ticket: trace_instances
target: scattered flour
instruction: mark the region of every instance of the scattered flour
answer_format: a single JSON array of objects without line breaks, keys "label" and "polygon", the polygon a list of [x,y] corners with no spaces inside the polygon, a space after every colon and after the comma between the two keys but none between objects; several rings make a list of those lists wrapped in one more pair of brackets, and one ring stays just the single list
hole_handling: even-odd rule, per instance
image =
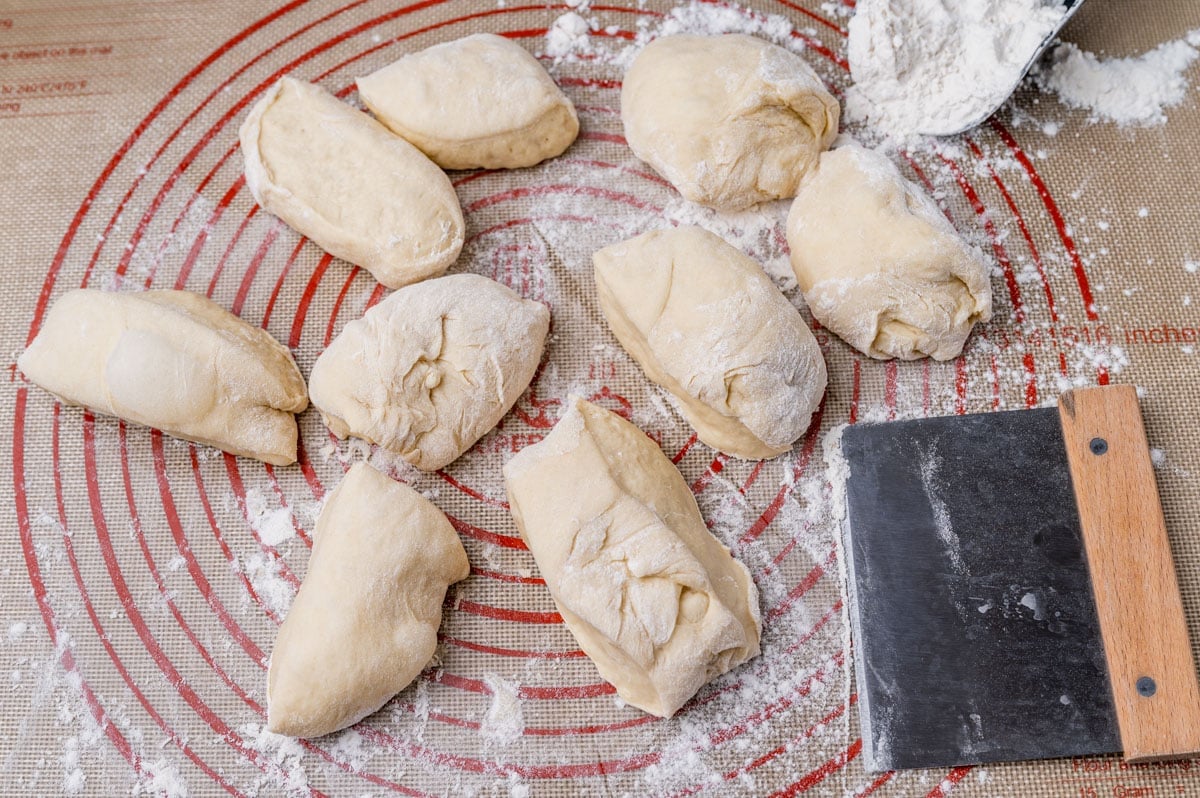
[{"label": "scattered flour", "polygon": [[[670,724],[671,735],[654,736],[652,744],[664,754],[661,763],[645,771],[646,787],[690,789],[691,785],[707,785],[713,795],[728,791],[760,792],[748,771],[725,783],[717,750],[768,751],[780,743],[778,731],[806,714],[791,703],[802,698],[826,709],[849,704],[851,694],[849,633],[844,610],[833,612],[818,644],[790,651],[798,636],[816,628],[817,615],[833,605],[804,600],[782,605],[794,584],[783,579],[768,547],[751,544],[736,553],[754,568],[768,611],[779,606],[764,632],[763,655],[705,688],[698,703]],[[692,3],[673,9],[660,19],[641,22],[633,43],[605,35],[587,2],[573,2],[545,36],[545,53],[557,62],[590,59],[618,68],[629,63],[641,46],[654,37],[674,33],[751,33],[799,51],[805,47],[785,18],[748,12],[732,4]],[[790,535],[807,562],[825,563],[836,571],[845,567],[838,526],[844,507],[845,462],[838,459],[840,426],[821,438],[828,468],[798,473],[796,451],[784,457],[783,480],[791,489],[771,534]],[[768,204],[742,214],[718,214],[676,198],[666,201],[663,215],[672,222],[705,226],[759,261],[780,287],[798,296],[780,231],[788,202]],[[257,723],[237,730],[251,747],[274,765],[250,793],[306,792],[305,762],[313,760],[296,741],[270,734]],[[526,725],[518,685],[493,674],[484,675],[492,696],[481,721],[481,745],[496,750],[520,740]],[[736,545],[756,509],[733,481],[718,473],[701,500],[719,538]],[[262,542],[276,547],[293,537],[295,521],[308,528],[320,504],[293,503],[294,520],[286,508],[274,507],[260,491],[246,509]],[[828,731],[821,725],[782,744],[801,763],[827,760],[854,737],[852,712],[843,712]],[[287,611],[294,593],[275,559],[255,554],[241,557],[241,566],[267,605],[280,614]],[[1062,385],[1094,383],[1096,366],[1115,374],[1128,362],[1122,349],[1106,344],[1074,344],[1067,352],[1072,370]],[[412,740],[423,741],[427,724],[432,747],[443,744],[428,683],[420,680],[412,690],[413,712],[392,716]],[[422,477],[403,461],[354,440],[322,449],[322,456],[345,463],[364,458],[410,482]],[[133,788],[133,794],[187,795],[189,786],[165,759],[152,763],[141,756],[147,772]],[[60,770],[52,753],[44,791],[95,790],[97,769],[89,782],[84,764],[68,755],[65,742]],[[336,759],[361,768],[379,746],[350,729],[338,737],[329,749]],[[635,419],[649,430],[682,423],[658,391],[649,391],[650,400],[634,406]],[[58,548],[44,549],[64,532],[50,514],[34,521],[40,559],[58,555]],[[578,229],[539,223],[558,258]],[[939,200],[955,193],[954,176],[923,161]],[[720,743],[713,742],[759,709],[771,720]],[[91,716],[75,707],[68,718],[85,749],[100,746],[98,730],[91,742],[78,730]],[[994,379],[1008,388],[1026,378],[996,350],[1002,364]],[[887,418],[881,397],[864,395],[858,418]],[[531,787],[513,774],[493,785],[518,797],[530,794]],[[542,399],[567,395],[566,382],[580,380],[574,373],[563,376],[559,387],[547,376]],[[496,570],[504,570],[506,551],[489,544],[479,556]],[[821,791],[853,793],[846,769],[821,786]],[[982,380],[980,365],[992,354],[976,336],[977,358],[971,361],[972,380]],[[920,400],[905,399],[902,379],[898,413],[920,412]],[[971,157],[947,142],[937,153],[961,162]],[[849,6],[831,1],[824,6],[826,14],[849,15]],[[991,151],[986,155],[997,170],[1018,168]],[[1017,279],[1031,284],[1038,276],[1029,262]],[[629,237],[646,221],[630,213]],[[814,67],[835,75],[833,69],[811,57]],[[1053,388],[1056,374],[1037,375]],[[1200,266],[1188,259],[1183,268],[1194,273]],[[933,411],[949,412],[935,397]],[[844,85],[844,77],[836,75],[830,86]],[[201,449],[201,459],[216,455]],[[173,558],[172,570],[185,563]],[[835,562],[826,562],[831,547]]]},{"label": "scattered flour", "polygon": [[732,33],[752,34],[784,46],[793,46],[795,42],[793,24],[785,17],[744,9],[735,4],[724,4],[694,2],[673,8],[659,24],[651,30],[644,30],[637,43],[644,45],[651,36],[657,37],[688,33],[699,33],[709,35]]},{"label": "scattered flour", "polygon": [[943,486],[939,473],[942,467],[942,458],[931,449],[918,452],[918,456],[923,490],[932,508],[938,537],[943,542],[947,556],[955,572],[962,576],[968,576],[969,572],[961,552],[961,542],[952,525],[948,507],[940,496]]},{"label": "scattered flour", "polygon": [[515,772],[508,775],[507,784],[510,798],[529,798],[532,793],[530,785],[522,780]]},{"label": "scattered flour", "polygon": [[562,15],[553,22],[546,34],[546,54],[558,60],[577,60],[581,56],[590,55],[596,51],[591,40],[591,27],[588,21],[578,13],[572,11]]},{"label": "scattered flour", "polygon": [[142,764],[145,775],[133,785],[131,792],[134,796],[145,795],[160,798],[185,798],[191,794],[187,783],[171,762],[163,757],[153,762],[149,762],[143,759]]},{"label": "scattered flour", "polygon": [[[842,651],[852,652],[852,624],[850,614],[853,602],[851,598],[852,587],[849,555],[846,549],[844,532],[848,515],[846,489],[850,474],[849,462],[845,457],[841,447],[842,435],[849,425],[842,423],[830,428],[822,437],[822,447],[825,466],[824,481],[828,485],[829,495],[825,505],[828,509],[837,559],[839,584],[847,595],[847,601],[839,616]],[[842,668],[843,704],[848,706],[852,699],[855,659],[851,656],[845,656]],[[849,715],[843,720],[843,737],[851,736]]]},{"label": "scattered flour", "polygon": [[63,742],[63,753],[60,759],[65,774],[62,785],[63,794],[76,795],[83,791],[86,783],[86,776],[80,765],[80,745],[78,737],[68,737]]},{"label": "scattered flour", "polygon": [[614,47],[603,47],[593,33],[601,30],[601,23],[598,18],[580,16],[592,9],[585,3],[558,17],[546,32],[544,54],[558,62],[600,58],[608,63],[627,68],[645,45],[659,37],[681,34],[719,35],[729,33],[739,33],[755,35],[796,51],[802,51],[806,45],[795,37],[792,23],[785,17],[748,10],[732,2],[715,3],[694,0],[670,9],[661,19],[640,18],[637,23],[638,30],[632,43],[621,42]]},{"label": "scattered flour", "polygon": [[1114,122],[1122,126],[1147,126],[1163,124],[1167,121],[1166,109],[1179,105],[1187,95],[1188,81],[1184,73],[1200,54],[1200,28],[1178,40],[1167,42],[1140,56],[1121,58],[1101,58],[1068,43],[1059,45],[1035,74],[1039,87],[1056,94],[1063,103],[1071,107],[1091,111],[1091,119]]},{"label": "scattered flour", "polygon": [[941,0],[859,0],[849,27],[849,61],[855,84],[846,97],[846,116],[853,121],[865,121],[883,133],[902,140],[916,134],[947,135],[983,119],[1008,96],[1043,40],[1056,28],[1065,13],[1060,3],[1043,0],[984,0],[958,3]]},{"label": "scattered flour", "polygon": [[493,673],[486,673],[484,679],[492,693],[491,702],[481,724],[480,733],[486,740],[501,746],[508,745],[520,739],[525,729],[522,706],[519,696],[520,686]]},{"label": "scattered flour", "polygon": [[367,744],[361,734],[353,728],[349,728],[338,733],[333,743],[328,750],[334,760],[348,764],[356,770],[360,770],[366,765],[375,749]]},{"label": "scattered flour", "polygon": [[295,529],[291,511],[285,507],[271,508],[266,495],[263,491],[249,488],[246,492],[246,508],[250,523],[264,545],[276,547],[294,537]]},{"label": "scattered flour", "polygon": [[1042,620],[1044,616],[1039,598],[1034,592],[1025,592],[1022,596],[1019,602],[1021,605],[1032,611],[1035,620]]},{"label": "scattered flour", "polygon": [[269,546],[276,547],[293,537],[295,532],[292,515],[289,509],[284,506],[271,511],[258,519],[258,523],[255,527],[263,543]]},{"label": "scattered flour", "polygon": [[[131,283],[141,284],[142,279],[153,274],[166,259],[188,249],[199,235],[209,235],[212,231],[210,226],[214,208],[211,200],[197,192],[190,198],[184,215],[175,229],[151,232],[145,235],[130,258],[128,270],[123,277],[116,272],[109,273],[103,286],[106,291],[129,290]],[[197,274],[203,272],[210,274],[217,261],[209,259],[205,264],[197,263]]]},{"label": "scattered flour", "polygon": [[281,576],[281,561],[277,558],[262,554],[252,554],[246,558],[242,567],[260,600],[274,613],[281,616],[286,614],[290,607],[295,594],[293,586]]},{"label": "scattered flour", "polygon": [[[734,466],[721,473],[705,472],[708,488],[696,497],[712,530],[753,571],[770,621],[765,625],[761,657],[704,687],[696,703],[670,723],[671,735],[654,739],[661,761],[643,772],[646,791],[658,794],[691,789],[753,793],[752,769],[732,776],[720,766],[722,749],[752,750],[767,739],[772,750],[788,722],[780,718],[721,746],[713,743],[753,705],[773,715],[799,685],[813,692],[811,700],[829,709],[852,700],[850,631],[845,607],[831,612],[819,642],[799,653],[787,651],[794,638],[813,628],[815,601],[786,602],[795,584],[772,559],[778,551],[778,537],[770,546],[738,542],[754,519],[756,504],[739,493]],[[967,355],[972,411],[985,409],[982,400],[995,394],[995,409],[1013,406],[1013,386],[1029,385],[1020,355],[1026,351],[1038,358],[1039,369],[1031,386],[1042,403],[1067,387],[1095,384],[1099,367],[1116,376],[1128,359],[1109,339],[1058,343],[1033,321],[1020,326],[1019,334],[1043,337],[1040,351],[1017,337],[990,341],[976,334]],[[775,520],[772,534],[788,537],[804,562],[826,563],[832,585],[846,580],[838,514],[844,514],[845,463],[839,456],[838,427],[820,439],[828,468],[797,472],[797,451],[785,456],[780,478],[790,491]],[[599,36],[575,37],[573,49],[561,47],[554,32],[547,34],[546,53],[557,61],[586,55],[591,63],[607,63],[616,77],[653,38],[678,33],[750,33],[800,52],[806,45],[788,20],[741,9],[730,3],[690,3],[668,11],[664,17],[640,22],[632,43]],[[712,231],[758,261],[781,289],[801,306],[785,243],[779,235],[790,202],[767,203],[740,214],[717,213],[671,195],[654,199],[662,214],[641,214],[614,221],[613,237],[629,237],[664,224],[694,224]],[[920,139],[916,146],[903,142],[931,185],[931,195],[972,241],[991,252],[991,242],[963,203],[955,174],[944,163],[952,161],[985,184],[1007,171],[1025,180],[1025,168],[1006,149],[979,142],[985,153],[979,158],[955,140]],[[953,413],[957,408],[953,393],[927,387],[924,407],[916,371],[901,364],[896,396],[888,407],[881,391],[861,398],[858,420]],[[1037,264],[1014,237],[1018,229],[1001,214],[993,220],[1009,254],[1018,285],[1030,296],[1041,290],[1044,267],[1057,277],[1070,268],[1056,252],[1043,252]],[[653,390],[632,408],[635,422],[647,430],[659,430],[682,423],[665,393]],[[586,253],[575,258],[574,228],[543,223],[536,228],[541,239],[570,272],[591,265]],[[802,747],[827,745],[818,732],[782,743],[798,762],[811,763],[817,754]],[[836,92],[846,86],[846,78],[811,51],[804,56]],[[857,717],[847,711],[829,723],[829,739],[854,739]],[[842,774],[821,786],[831,794],[852,794],[856,788]],[[567,387],[545,380],[542,398],[565,395]],[[851,127],[854,135],[877,135],[876,119],[864,119],[867,127]],[[592,357],[599,361],[622,358],[596,343]],[[1035,120],[1046,137],[1059,133],[1058,123]],[[603,24],[578,8],[566,17],[582,15],[593,32]],[[1042,364],[1062,351],[1064,374]],[[594,171],[567,172],[583,184],[596,178]],[[552,212],[571,214],[573,197]],[[1050,8],[1042,21],[1056,20],[1062,9]],[[947,527],[947,548],[958,555]],[[941,365],[926,370],[944,379]],[[823,659],[839,649],[845,655]],[[1032,150],[1031,158],[1050,157]],[[550,293],[551,304],[563,299]]]},{"label": "scattered flour", "polygon": [[264,724],[250,723],[239,727],[238,732],[249,747],[263,755],[275,767],[269,767],[259,780],[259,786],[276,788],[269,794],[277,794],[281,791],[288,795],[312,794],[304,764],[305,750],[299,740],[270,732]]}]

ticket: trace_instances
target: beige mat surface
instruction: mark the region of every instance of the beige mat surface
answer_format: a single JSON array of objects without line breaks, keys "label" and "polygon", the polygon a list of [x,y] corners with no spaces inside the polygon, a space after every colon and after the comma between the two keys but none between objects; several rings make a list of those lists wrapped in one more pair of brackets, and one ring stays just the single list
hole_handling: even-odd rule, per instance
[{"label": "beige mat surface", "polygon": [[[1066,386],[1128,381],[1139,385],[1193,638],[1200,643],[1200,439],[1196,417],[1200,291],[1200,63],[1190,67],[1188,96],[1159,127],[1117,129],[1027,87],[993,122],[964,138],[895,155],[908,176],[929,185],[959,228],[993,258],[997,314],[954,363],[877,363],[819,331],[831,379],[820,421],[789,455],[761,464],[728,459],[695,442],[685,422],[647,382],[604,327],[591,282],[590,253],[603,244],[672,222],[703,223],[759,260],[799,307],[781,232],[786,203],[731,217],[692,208],[628,152],[619,120],[619,82],[639,37],[667,30],[750,30],[796,46],[833,88],[844,89],[846,4],[811,0],[758,0],[750,10],[702,4],[677,10],[661,0],[547,6],[510,0],[280,2],[0,1],[0,296],[7,375],[0,391],[0,793],[110,794],[759,795],[1200,795],[1199,761],[1127,769],[1114,757],[881,775],[863,772],[823,433],[856,420],[1046,405]],[[208,295],[291,346],[305,374],[330,338],[384,294],[368,275],[324,254],[255,206],[242,181],[236,129],[252,101],[281,73],[318,81],[356,103],[352,79],[415,49],[482,30],[505,32],[539,55],[579,108],[584,133],[563,157],[526,171],[452,174],[468,221],[468,243],[455,270],[485,273],[550,306],[555,320],[543,370],[498,429],[441,474],[420,474],[367,450],[331,440],[314,410],[301,416],[302,464],[274,469],[64,407],[22,380],[14,362],[55,298],[80,284],[116,290],[182,286]],[[563,627],[505,508],[499,467],[513,452],[545,435],[569,392],[590,396],[640,423],[676,461],[716,532],[752,570],[763,594],[763,656],[705,688],[674,720],[660,721],[619,703]],[[353,460],[367,456],[425,492],[455,520],[474,570],[449,596],[437,662],[390,704],[352,730],[302,744],[264,733],[265,670],[275,631],[304,572],[319,502]],[[1093,0],[1066,32],[1085,49],[1129,56],[1200,28],[1195,1]]]}]

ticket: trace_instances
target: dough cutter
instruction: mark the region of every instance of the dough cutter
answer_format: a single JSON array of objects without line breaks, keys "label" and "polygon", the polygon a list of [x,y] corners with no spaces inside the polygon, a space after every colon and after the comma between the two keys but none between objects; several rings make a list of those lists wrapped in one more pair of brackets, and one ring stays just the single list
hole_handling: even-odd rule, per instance
[{"label": "dough cutter", "polygon": [[841,438],[848,467],[846,541],[852,628],[865,762],[871,771],[1121,752],[1132,762],[1194,755],[1200,748],[1200,689],[1135,388],[1128,385],[1067,391],[1056,407],[850,426]]}]

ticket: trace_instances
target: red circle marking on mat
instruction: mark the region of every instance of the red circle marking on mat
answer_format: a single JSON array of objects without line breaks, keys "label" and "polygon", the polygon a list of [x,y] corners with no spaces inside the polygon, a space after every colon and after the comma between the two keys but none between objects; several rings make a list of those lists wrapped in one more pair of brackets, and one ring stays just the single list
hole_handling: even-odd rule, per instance
[{"label": "red circle marking on mat", "polygon": [[[148,772],[126,738],[109,720],[106,712],[90,685],[77,666],[69,639],[60,635],[57,621],[41,571],[33,541],[24,476],[24,445],[23,434],[25,412],[27,389],[22,386],[17,388],[14,410],[14,435],[12,464],[14,476],[14,501],[22,550],[34,597],[58,659],[65,672],[78,678],[83,699],[91,715],[121,755],[140,776],[147,776]],[[56,495],[60,523],[66,532],[66,515],[60,490]],[[89,612],[89,618],[99,633],[102,627],[94,612]],[[58,436],[56,430],[53,437],[54,456],[57,457]],[[101,640],[107,642],[107,636],[101,633]],[[54,416],[61,412],[56,404]]]},{"label": "red circle marking on mat", "polygon": [[[119,564],[109,533],[100,494],[99,479],[95,456],[94,417],[90,412],[85,412],[82,424],[86,483],[91,514],[102,556],[111,581],[120,599],[127,618],[153,660],[163,674],[184,700],[209,727],[238,753],[265,772],[287,773],[282,768],[245,743],[193,690],[163,651],[137,607]],[[86,587],[79,583],[81,595],[87,593]],[[147,711],[157,715],[149,704],[144,704]],[[172,737],[175,732],[165,729]]]},{"label": "red circle marking on mat", "polygon": [[[90,207],[90,202],[87,202],[81,207],[77,213],[77,221],[68,232],[60,246],[59,255],[54,266],[52,266],[52,274],[49,275],[46,283],[43,283],[43,289],[35,313],[34,323],[31,324],[30,333],[29,335],[30,339],[35,335],[43,313],[48,301],[50,293],[52,293],[55,278],[62,261],[65,257],[66,252],[71,245],[74,233],[78,229],[79,223],[82,223],[82,219]],[[14,429],[20,433],[20,437],[14,435],[14,485],[19,483],[17,492],[19,499],[23,500],[25,495],[23,482],[18,481],[23,479],[23,471],[19,476],[16,467],[18,462],[23,462],[23,458],[16,457],[18,445],[23,445],[24,417],[24,389],[18,389],[19,421],[14,418]],[[132,146],[132,142],[140,136],[140,126],[138,131],[136,131],[137,135],[128,140],[124,150],[119,150],[118,154],[114,155],[114,160],[110,162],[107,174],[102,174],[101,179],[98,179],[96,184],[92,193],[97,194],[101,187],[107,183],[108,178],[115,168],[115,164],[121,161],[128,149],[128,146]],[[1033,377],[1037,375],[1034,369],[1032,358],[1026,358],[1026,370],[1031,381],[1027,383],[1027,402],[1031,395],[1036,401],[1036,383],[1032,382]],[[1081,292],[1085,294],[1085,301],[1090,309],[1091,307],[1086,288],[1086,275],[1082,275],[1082,265],[1078,259],[1078,254],[1072,258],[1076,264],[1076,278],[1082,278],[1081,287]],[[208,230],[204,229],[200,235],[203,238],[198,238],[197,242],[193,242],[193,250],[196,256],[190,256],[190,262],[187,263],[187,269],[191,270],[191,264],[198,255],[204,244]],[[245,274],[239,289],[239,299],[238,304],[240,305],[250,287],[250,282],[252,279],[252,274]],[[266,252],[271,244],[271,240],[269,239],[262,242],[259,247],[254,260],[253,265],[257,267],[258,263],[262,262]],[[37,570],[36,555],[26,547],[26,565],[30,566],[31,576],[31,581],[35,581],[34,570]],[[316,474],[312,473],[310,467],[305,474],[305,478],[313,489],[314,494],[318,494],[318,491],[322,491],[323,489],[316,480]],[[269,305],[268,312],[264,314],[264,325],[266,318],[269,318],[270,308],[274,307],[275,296],[278,294],[283,281],[283,274],[276,283],[275,291],[271,297],[271,301]],[[54,636],[53,624],[52,620],[47,615],[47,611],[53,613],[49,610],[48,597],[44,606],[47,610],[43,612],[43,619],[46,620],[51,635]],[[169,102],[173,100],[173,96],[165,97],[152,115],[156,115],[168,106]],[[1039,186],[1039,196],[1043,198],[1043,203],[1052,203],[1052,199],[1049,195],[1049,192],[1045,190],[1044,186]],[[1010,206],[1010,209],[1016,214],[1015,204],[1010,202],[1010,198],[1007,193],[1003,191],[1003,187],[997,180],[997,185],[1001,190]],[[743,486],[743,491],[748,487],[758,472],[752,472],[750,477]],[[274,474],[272,474],[272,484],[277,492],[282,497],[282,490],[274,479]],[[201,488],[203,493],[202,483],[197,468],[194,477],[197,481],[197,486]],[[160,485],[161,490],[166,490],[169,494],[169,486],[164,487],[166,484],[163,471],[161,474],[163,480]],[[1068,252],[1073,252],[1073,245],[1068,238],[1064,240],[1064,246],[1068,246]],[[1049,302],[1053,302],[1049,291],[1049,284],[1043,284]],[[216,527],[215,519],[211,515],[211,508],[206,508],[211,522],[212,526]],[[964,376],[961,381],[962,389],[965,395],[965,365],[961,372]],[[140,182],[140,174],[134,184],[134,186],[127,195],[127,198],[132,196],[132,192],[136,189],[138,180]],[[724,460],[717,464],[714,460],[715,470],[720,470],[720,466],[724,466]],[[23,502],[18,502],[18,516],[22,515],[22,506]],[[196,456],[193,448],[192,452],[193,468],[196,466]],[[100,255],[100,247],[97,247],[94,259],[91,263],[95,263],[95,259]],[[200,68],[198,66],[198,70],[193,70],[195,74],[203,73],[206,67]],[[1103,370],[1099,372],[1101,379],[1106,381],[1106,374]],[[713,467],[710,467],[709,472],[706,472],[708,479],[712,478]],[[232,200],[237,188],[232,188],[232,193],[228,194],[230,200]],[[1066,236],[1066,231],[1060,225],[1060,233]],[[956,372],[956,386],[960,385],[958,376],[958,372]],[[24,522],[28,527],[28,516],[24,515]],[[124,445],[124,428],[122,428],[122,445]],[[160,448],[156,454],[161,457],[161,439],[160,442]],[[166,150],[166,146],[170,143],[168,139],[168,143],[164,143],[162,151]],[[894,388],[892,394],[892,405],[894,408]],[[89,276],[93,264],[89,264],[88,269]],[[856,378],[858,373],[858,363],[856,360]],[[278,16],[282,11],[275,14],[272,14],[272,18]],[[289,8],[302,5],[298,3],[288,7]],[[1011,150],[1015,146],[1015,142],[1009,145]],[[680,456],[684,455],[689,442],[684,451],[680,452]],[[889,380],[889,384],[894,386],[894,380]],[[28,514],[28,504],[23,510]],[[762,525],[765,527],[769,524],[769,520]],[[366,778],[371,778],[367,774],[361,774]],[[89,279],[85,274],[84,283]],[[132,507],[132,498],[130,501],[131,509],[136,512]],[[1032,169],[1032,164],[1028,164],[1028,169]],[[996,381],[996,387],[998,391],[998,378]],[[246,36],[249,32],[245,32],[241,36]],[[1060,365],[1062,361],[1062,356],[1060,352]],[[815,420],[815,426],[818,425],[818,420]],[[36,583],[35,585],[35,595],[37,594]],[[32,565],[28,562],[32,557]],[[857,378],[856,380],[856,395],[857,393]],[[295,251],[299,251],[299,244]],[[335,14],[342,12],[339,9]],[[319,24],[320,20],[312,25]],[[419,4],[423,6],[431,4]],[[619,11],[631,11],[624,9]],[[210,56],[210,59],[214,59],[214,56]],[[299,332],[298,328],[293,332]],[[137,768],[132,759],[131,762]],[[64,661],[67,655],[64,654]],[[330,17],[335,15],[330,13]],[[181,83],[181,85],[186,85],[186,83]],[[180,164],[186,168],[185,164]],[[223,212],[223,208],[218,213]],[[112,734],[110,734],[109,738],[112,738]],[[175,136],[173,133],[172,141]],[[351,4],[355,6],[360,4]],[[326,17],[322,20],[330,18]],[[174,94],[178,94],[177,90]],[[186,281],[186,273],[184,277]],[[113,743],[116,744],[116,739]],[[120,748],[119,743],[117,748]],[[263,18],[265,20],[270,18]],[[1048,211],[1050,207],[1048,204]],[[155,259],[157,263],[158,258]],[[1032,241],[1030,243],[1032,247]],[[174,227],[173,232],[174,235]]]},{"label": "red circle marking on mat", "polygon": [[[254,270],[259,262],[261,262],[263,249],[260,246],[258,258],[257,256],[252,264],[250,275],[252,275]],[[240,503],[244,505],[244,494]],[[211,285],[210,283],[210,289],[211,291],[211,286],[215,284],[215,279]],[[247,281],[245,279],[243,282],[243,286],[245,286]],[[235,488],[236,490],[236,483]],[[227,460],[228,463],[228,457]]]},{"label": "red circle marking on mat", "polygon": [[[65,251],[69,244],[82,217],[83,210],[91,205],[90,198],[85,203],[64,240],[59,253],[60,257],[52,267],[51,274],[44,285],[35,314],[34,322],[31,326],[29,337],[31,340],[39,326],[40,319],[46,305],[53,282],[53,279],[61,265],[61,256],[65,255]],[[21,425],[20,429],[15,430],[14,441],[14,454],[19,454],[22,450],[21,444],[23,440],[21,433],[23,429],[24,415],[24,390],[22,389],[20,398],[19,407],[20,412],[16,414],[14,421]],[[96,514],[99,507],[98,502],[98,496],[95,492],[95,475],[93,469],[89,475],[91,478],[89,481],[89,493],[92,497],[93,501],[93,515],[96,519],[98,524],[103,524],[102,520]],[[19,498],[24,499],[24,486],[21,480],[23,477],[23,469],[14,472],[14,480],[17,484],[17,488],[16,492]],[[39,570],[36,564],[36,555],[34,555],[31,562],[29,562],[31,580],[35,581],[35,593],[37,584],[41,582],[40,578],[37,574]],[[110,734],[110,737],[122,752],[129,752],[128,744],[120,734],[115,736]],[[84,433],[85,441],[85,449],[90,441],[90,414],[86,414],[85,419]],[[49,614],[44,613],[44,618],[47,622],[48,626],[48,630],[53,637],[57,636],[55,630],[57,627]],[[64,667],[71,667],[73,670],[73,662],[69,662],[69,651],[65,651],[62,657]],[[97,702],[92,704],[93,713],[100,719],[104,714]],[[119,581],[124,581],[116,577],[113,571],[113,561],[105,559],[109,564],[110,575],[114,575],[114,585]],[[84,681],[83,683],[83,692],[88,696],[94,698],[94,695]],[[127,756],[138,771],[143,772],[139,763]],[[86,601],[86,591],[83,587],[81,582],[77,577],[77,582]],[[56,405],[55,416],[55,436],[57,436],[57,418],[58,408]],[[118,155],[110,165],[113,166],[118,159],[124,154],[124,151],[119,151]],[[128,608],[132,609],[131,597],[127,597],[125,602]],[[14,462],[23,464],[23,457],[14,456]],[[140,617],[134,608],[131,620],[136,619],[140,620]],[[202,762],[196,762],[211,775],[213,775]],[[114,655],[113,662],[120,668],[120,661]],[[107,178],[107,174],[111,172],[111,168],[102,178],[98,183],[102,183]],[[23,519],[27,523],[28,520],[27,507],[24,507],[26,514]],[[89,269],[84,278],[85,285],[90,272],[90,264]],[[101,638],[107,642],[107,636],[101,631]],[[166,101],[160,104],[159,111],[165,105]],[[153,710],[147,705],[147,709],[153,714]],[[46,610],[49,611],[48,603],[44,605]],[[18,509],[22,509],[20,505],[23,503],[18,502]],[[95,461],[91,461],[88,465],[93,465]],[[114,654],[110,647],[110,655]],[[62,521],[65,523],[65,513]],[[144,630],[139,629],[139,635]],[[56,465],[56,476],[57,474],[57,462]],[[87,602],[89,607],[91,602]],[[177,684],[179,679],[175,679]],[[168,731],[170,735],[169,729],[163,729]],[[96,630],[100,631],[99,626]],[[229,787],[223,783],[223,786]],[[120,588],[120,584],[116,584]],[[135,626],[139,625],[135,622]]]},{"label": "red circle marking on mat", "polygon": [[985,167],[1000,192],[1016,223],[1026,244],[1036,268],[1044,293],[1051,322],[1058,323],[1058,316],[1055,301],[1039,251],[1030,233],[1023,216],[1004,183],[975,141],[969,137],[964,137],[965,142],[970,150]]},{"label": "red circle marking on mat", "polygon": [[[953,168],[960,184],[971,200],[976,212],[984,221],[994,241],[995,239],[994,229],[990,229],[990,222],[987,217],[982,206],[969,183],[951,160],[942,158]],[[1008,265],[1006,270],[1007,280],[1013,294],[1014,306],[1019,318],[1023,317],[1023,310],[1020,304],[1019,294],[1016,294],[1016,285],[1015,280],[1012,276],[1011,267],[1001,249],[997,249],[997,254],[1002,264]],[[705,486],[712,475],[720,471],[723,461],[714,460],[713,466],[697,482],[697,486],[701,489]],[[485,198],[468,208],[468,210],[486,206],[484,204],[496,200]],[[337,67],[326,71],[325,75],[330,74],[341,66],[362,56],[360,55],[347,60]],[[909,159],[912,166],[919,172],[919,167]],[[349,87],[342,89],[340,93],[347,91]],[[333,324],[333,319],[330,319],[330,330]],[[894,395],[893,402],[888,405],[894,407]],[[996,247],[1001,247],[997,240]],[[920,178],[925,179],[922,173]],[[377,48],[372,48],[369,52]],[[517,194],[513,198],[521,195]]]}]

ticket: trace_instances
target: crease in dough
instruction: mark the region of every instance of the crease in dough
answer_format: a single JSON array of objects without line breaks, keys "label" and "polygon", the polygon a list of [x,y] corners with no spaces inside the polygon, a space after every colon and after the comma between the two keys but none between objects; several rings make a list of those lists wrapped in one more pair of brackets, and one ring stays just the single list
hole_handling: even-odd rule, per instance
[{"label": "crease in dough", "polygon": [[17,361],[26,377],[64,402],[161,430],[170,435],[276,465],[288,465],[296,461],[298,431],[294,416],[309,405],[305,382],[289,350],[260,328],[252,326],[205,297],[185,291],[106,292],[93,289],[76,289],[65,294],[53,304],[35,339]]},{"label": "crease in dough", "polygon": [[748,571],[707,528],[687,484],[672,463],[642,431],[615,414],[576,397],[569,398],[566,414],[543,441],[522,450],[503,467],[512,515],[567,626],[601,674],[627,703],[660,717],[672,716],[708,681],[758,655],[761,626],[757,590]]},{"label": "crease in dough", "polygon": [[592,258],[599,302],[613,334],[653,382],[669,390],[701,441],[733,456],[758,459],[777,456],[790,448],[808,428],[824,394],[827,382],[826,366],[818,344],[800,314],[771,281],[758,264],[714,234],[697,227],[684,226],[650,232],[597,251]]},{"label": "crease in dough", "polygon": [[454,274],[400,289],[346,327],[316,361],[310,376],[310,395],[329,429],[340,438],[355,436],[390,450],[422,470],[437,470],[456,459],[499,422],[528,386],[540,360],[551,317],[543,304],[522,298],[504,285],[476,274]]},{"label": "crease in dough", "polygon": [[443,602],[449,585],[468,577],[469,565],[465,550],[443,512],[410,487],[392,479],[363,462],[353,466],[328,498],[319,516],[307,574],[277,635],[268,670],[268,730],[307,739],[347,728],[378,709],[416,678],[435,654]]},{"label": "crease in dough", "polygon": [[381,284],[393,289],[443,273],[457,258],[463,246],[465,226],[457,195],[445,173],[419,150],[364,113],[344,103],[318,86],[284,76],[256,103],[239,130],[247,186],[260,205],[332,255],[366,268]]},{"label": "crease in dough", "polygon": [[904,177],[886,156],[853,143],[822,153],[818,168],[806,177],[789,212],[787,230],[792,266],[813,317],[856,349],[874,358],[949,360],[959,355],[975,323],[988,321],[993,314],[988,262],[978,248],[963,240],[931,198]]}]

